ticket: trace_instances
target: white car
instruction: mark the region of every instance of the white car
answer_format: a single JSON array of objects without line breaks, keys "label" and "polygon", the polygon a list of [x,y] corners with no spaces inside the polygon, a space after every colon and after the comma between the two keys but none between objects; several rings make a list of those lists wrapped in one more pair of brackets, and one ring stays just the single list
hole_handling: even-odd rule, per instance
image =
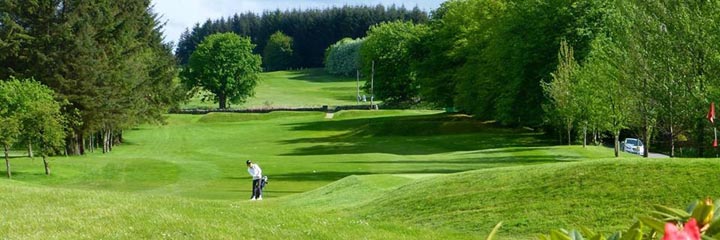
[{"label": "white car", "polygon": [[623,151],[631,153],[640,155],[644,154],[644,146],[643,142],[639,139],[633,138],[626,138],[623,142]]}]

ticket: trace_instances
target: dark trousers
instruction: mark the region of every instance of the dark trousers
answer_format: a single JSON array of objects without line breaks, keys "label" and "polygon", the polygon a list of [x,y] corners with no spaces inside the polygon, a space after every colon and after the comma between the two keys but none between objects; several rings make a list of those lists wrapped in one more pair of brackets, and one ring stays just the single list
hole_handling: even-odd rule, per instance
[{"label": "dark trousers", "polygon": [[261,188],[262,179],[254,179],[253,182],[252,194],[252,198],[258,198],[262,196],[262,186]]}]

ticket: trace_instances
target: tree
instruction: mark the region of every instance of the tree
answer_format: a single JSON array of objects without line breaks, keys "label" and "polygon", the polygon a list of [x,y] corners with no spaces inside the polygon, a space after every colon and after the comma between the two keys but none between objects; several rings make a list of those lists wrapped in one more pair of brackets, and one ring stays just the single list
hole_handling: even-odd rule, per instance
[{"label": "tree", "polygon": [[48,155],[56,153],[58,149],[64,145],[65,134],[64,129],[63,117],[60,111],[61,110],[60,103],[54,100],[54,94],[52,90],[36,81],[28,80],[23,83],[22,93],[26,99],[30,99],[25,106],[26,113],[22,120],[22,133],[28,139],[35,143],[39,143],[40,151],[43,161],[46,175],[50,174],[49,162],[47,160]]},{"label": "tree", "polygon": [[370,76],[372,69],[373,61],[375,68],[374,83],[370,81],[366,81],[365,88],[367,92],[373,83],[374,85],[374,96],[388,104],[397,106],[417,103],[419,86],[416,80],[416,73],[409,67],[412,63],[411,53],[411,47],[417,44],[428,29],[426,26],[413,24],[414,23],[395,21],[397,22],[384,23],[371,27],[367,37],[360,51],[362,60],[362,69],[365,76]]},{"label": "tree", "polygon": [[635,112],[633,104],[628,101],[634,97],[633,89],[627,87],[625,83],[631,80],[632,75],[622,71],[621,66],[628,63],[627,53],[620,48],[609,38],[605,36],[600,36],[591,43],[591,50],[586,60],[580,69],[578,74],[580,81],[581,92],[589,95],[582,97],[588,99],[595,99],[595,101],[582,101],[580,102],[589,105],[582,105],[581,108],[590,108],[591,110],[588,118],[596,122],[599,129],[605,131],[610,132],[614,140],[614,153],[617,158],[620,150],[619,139],[620,131],[629,127],[629,120]]},{"label": "tree", "polygon": [[360,53],[360,49],[365,39],[358,39],[344,38],[327,48],[325,60],[325,68],[328,73],[343,76],[354,76],[357,70],[359,70],[361,65]]},{"label": "tree", "polygon": [[177,45],[176,54],[179,63],[184,66],[188,63],[189,58],[200,42],[208,35],[225,32],[233,32],[241,36],[247,36],[257,45],[253,53],[263,54],[270,36],[278,31],[282,32],[293,38],[293,51],[295,58],[294,67],[322,67],[327,47],[343,38],[359,38],[364,37],[369,27],[380,23],[400,20],[418,23],[427,22],[428,14],[418,8],[408,9],[402,7],[377,5],[373,6],[349,6],[333,7],[325,9],[296,9],[284,11],[277,10],[267,11],[260,14],[248,12],[234,15],[228,18],[212,19],[199,23],[188,29],[181,37]]},{"label": "tree", "polygon": [[54,90],[59,100],[70,102],[62,111],[69,124],[66,134],[66,151],[71,154],[83,154],[85,143],[96,141],[95,135],[107,136],[103,142],[104,149],[110,149],[113,143],[118,142],[123,128],[146,122],[153,123],[164,122],[163,114],[181,100],[178,84],[173,81],[177,73],[170,45],[162,43],[162,22],[150,7],[150,1],[121,0],[117,1],[34,1],[9,0],[0,2],[0,27],[0,43],[0,80],[11,76],[36,79]]},{"label": "tree", "polygon": [[7,173],[8,178],[12,176],[8,153],[9,149],[21,135],[38,143],[42,146],[41,152],[43,156],[43,160],[47,174],[49,174],[49,166],[46,158],[48,151],[62,145],[64,136],[62,121],[60,114],[60,104],[53,99],[54,93],[47,87],[33,80],[19,80],[11,77],[9,81],[0,81],[0,124],[0,142],[4,147]]},{"label": "tree", "polygon": [[293,53],[293,39],[280,31],[278,31],[272,35],[271,35],[265,48],[263,54],[263,62],[265,67],[267,71],[286,70],[292,67],[294,54]]},{"label": "tree", "polygon": [[259,74],[261,71],[261,60],[260,56],[253,54],[252,50],[254,46],[247,37],[241,37],[233,33],[222,33],[208,36],[197,48],[190,58],[188,66],[183,70],[182,75],[184,84],[190,88],[199,87],[213,93],[212,99],[219,104],[219,109],[226,109],[227,99],[232,103],[241,103],[254,94],[254,89],[259,80]]},{"label": "tree", "polygon": [[542,84],[544,92],[552,103],[554,109],[553,113],[558,114],[564,125],[567,131],[567,140],[568,145],[572,145],[571,132],[574,124],[579,113],[577,90],[578,82],[576,78],[578,66],[575,60],[572,47],[568,46],[567,41],[563,40],[558,53],[558,63],[557,70],[551,74],[552,78],[551,82]]}]

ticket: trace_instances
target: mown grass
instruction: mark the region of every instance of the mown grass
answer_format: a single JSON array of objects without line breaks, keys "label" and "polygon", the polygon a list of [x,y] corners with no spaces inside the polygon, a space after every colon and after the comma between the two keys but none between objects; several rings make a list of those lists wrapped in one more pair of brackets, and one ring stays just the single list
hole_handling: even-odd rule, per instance
[{"label": "mown grass", "polygon": [[[612,158],[612,150],[601,147],[554,146],[539,133],[521,129],[503,128],[465,116],[434,111],[384,110],[380,111],[341,111],[328,120],[319,112],[275,112],[267,114],[244,114],[170,115],[166,126],[143,126],[124,133],[126,142],[109,154],[92,153],[81,157],[51,157],[52,176],[44,176],[41,159],[24,159],[22,150],[12,151],[13,180],[0,179],[0,237],[10,239],[391,239],[483,239],[497,222],[505,222],[498,239],[525,239],[552,229],[587,227],[608,232],[628,227],[633,218],[656,204],[683,207],[687,202],[706,196],[717,197],[719,163],[713,160],[648,160],[625,154],[619,159]],[[318,69],[264,73],[255,97],[245,104],[234,108],[273,107],[292,107],[355,104],[355,80],[328,76]],[[258,162],[271,179],[262,202],[249,202],[250,182],[244,163],[248,158]],[[200,103],[197,98],[184,107],[216,108],[214,103]]]},{"label": "mown grass", "polygon": [[[255,95],[244,104],[232,105],[228,108],[236,109],[251,108],[286,107],[317,107],[325,105],[331,106],[346,105],[353,105],[357,104],[356,93],[357,95],[357,83],[355,78],[338,77],[325,73],[324,69],[308,69],[297,71],[282,71],[261,73],[260,78],[260,82],[255,91]],[[195,108],[208,109],[218,108],[217,103],[201,102],[202,96],[197,96],[181,107],[191,109]],[[359,84],[362,88],[364,81],[361,80]],[[362,89],[360,94],[366,94]]]},{"label": "mown grass", "polygon": [[[0,191],[10,193],[0,203],[0,236],[11,238],[140,238],[215,238],[392,239],[483,238],[498,221],[505,222],[499,237],[505,239],[524,239],[552,229],[584,226],[609,232],[626,226],[653,203],[682,207],[689,201],[708,195],[717,196],[719,164],[712,160],[648,160],[625,154],[619,159],[612,158],[612,150],[603,147],[553,146],[538,133],[522,129],[508,129],[475,120],[467,116],[428,111],[343,111],[333,119],[325,119],[323,113],[301,113],[170,115],[166,126],[146,126],[124,133],[127,142],[109,154],[95,153],[80,157],[51,157],[52,176],[44,176],[40,159],[13,158],[14,180],[0,180]],[[257,161],[271,178],[263,202],[249,202],[250,180],[243,165],[246,158]]]}]

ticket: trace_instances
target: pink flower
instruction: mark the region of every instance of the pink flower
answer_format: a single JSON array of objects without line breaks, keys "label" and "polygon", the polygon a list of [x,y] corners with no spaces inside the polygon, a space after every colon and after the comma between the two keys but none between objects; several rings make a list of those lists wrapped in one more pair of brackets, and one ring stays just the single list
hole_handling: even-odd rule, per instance
[{"label": "pink flower", "polygon": [[701,240],[699,229],[697,225],[697,221],[692,217],[684,226],[683,230],[681,232],[676,225],[671,223],[666,223],[665,228],[665,234],[663,240]]}]

